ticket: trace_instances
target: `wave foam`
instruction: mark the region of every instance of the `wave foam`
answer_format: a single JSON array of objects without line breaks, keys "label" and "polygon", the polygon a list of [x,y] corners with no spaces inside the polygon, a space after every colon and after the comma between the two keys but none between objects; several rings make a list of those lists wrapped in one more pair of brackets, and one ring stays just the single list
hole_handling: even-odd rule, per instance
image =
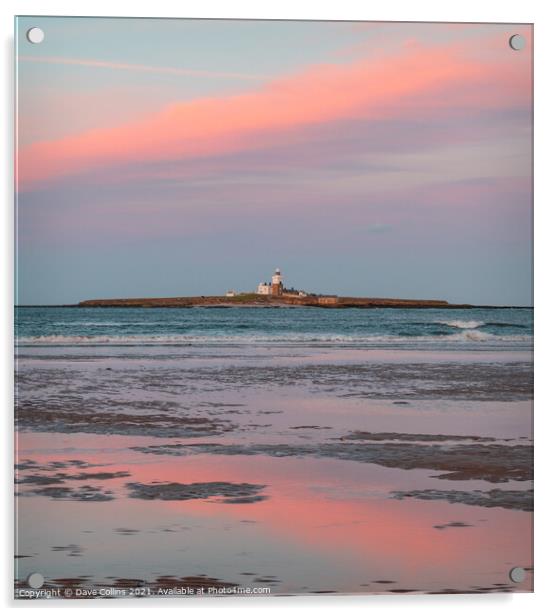
[{"label": "wave foam", "polygon": [[521,337],[517,336],[518,337],[510,336],[498,336],[489,333],[477,331],[472,329],[468,330],[465,330],[459,333],[447,337],[452,340],[471,341],[475,341],[477,342],[491,340],[507,340]]},{"label": "wave foam", "polygon": [[461,329],[475,329],[485,325],[484,321],[476,321],[472,320],[468,321],[458,320],[452,320],[448,321],[437,321],[437,323],[451,327]]},{"label": "wave foam", "polygon": [[151,335],[123,336],[108,335],[104,336],[93,335],[87,336],[49,335],[22,337],[17,340],[18,346],[180,346],[207,344],[333,344],[393,345],[423,343],[433,344],[439,342],[495,342],[532,343],[532,337],[527,335],[517,335],[501,336],[468,328],[455,334],[428,336],[411,336],[379,335],[371,336],[320,334],[262,335],[204,335]]}]

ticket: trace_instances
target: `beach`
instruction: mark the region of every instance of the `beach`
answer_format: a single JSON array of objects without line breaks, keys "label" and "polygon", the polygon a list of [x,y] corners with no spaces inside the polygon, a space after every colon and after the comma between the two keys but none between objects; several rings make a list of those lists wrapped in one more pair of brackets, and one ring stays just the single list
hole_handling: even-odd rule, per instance
[{"label": "beach", "polygon": [[[532,315],[531,309],[349,309],[321,311],[309,308],[43,308],[16,309],[17,534],[16,592],[25,592],[29,573],[42,572],[46,589],[69,591],[68,599],[108,590],[118,596],[267,594],[464,593],[531,591],[533,587],[532,554],[532,400],[533,396]],[[508,571],[517,565],[527,571],[524,582],[511,582]]]}]

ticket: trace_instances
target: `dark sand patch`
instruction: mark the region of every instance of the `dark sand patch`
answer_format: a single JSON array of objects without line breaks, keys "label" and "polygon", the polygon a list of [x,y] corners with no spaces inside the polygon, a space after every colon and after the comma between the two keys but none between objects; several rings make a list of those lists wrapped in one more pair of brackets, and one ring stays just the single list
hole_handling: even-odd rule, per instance
[{"label": "dark sand patch", "polygon": [[124,478],[132,475],[127,471],[116,471],[114,472],[102,472],[84,473],[80,473],[76,475],[66,475],[66,479],[79,481],[92,479],[99,480],[108,480],[118,478]]},{"label": "dark sand patch", "polygon": [[302,429],[307,429],[326,430],[331,429],[333,428],[329,426],[309,425],[300,425],[298,426],[290,426],[289,428],[293,430]]},{"label": "dark sand patch", "polygon": [[111,579],[114,581],[108,586],[115,588],[125,588],[123,589],[132,588],[139,588],[147,586],[147,582],[145,580],[138,578],[114,578],[110,577],[107,579]]},{"label": "dark sand patch", "polygon": [[76,577],[59,578],[55,578],[51,581],[61,586],[70,587],[77,587],[92,578],[88,575],[81,575]]},{"label": "dark sand patch", "polygon": [[433,528],[440,530],[443,530],[447,528],[461,528],[472,527],[473,525],[458,521],[454,521],[443,524],[433,525]]},{"label": "dark sand patch", "polygon": [[442,399],[476,401],[491,400],[532,400],[533,388],[533,374],[531,362],[499,362],[460,363],[454,362],[433,363],[327,364],[314,364],[290,367],[280,366],[232,366],[216,370],[203,368],[190,371],[188,376],[198,382],[208,382],[211,390],[220,390],[231,388],[307,385],[313,392],[334,391],[339,397],[354,397],[393,400],[398,404],[411,399],[430,400]]},{"label": "dark sand patch", "polygon": [[114,496],[112,492],[98,487],[86,485],[78,488],[72,488],[64,486],[54,486],[34,489],[22,493],[22,495],[32,495],[47,496],[56,500],[69,500],[85,502],[98,502],[114,500]]},{"label": "dark sand patch", "polygon": [[227,504],[246,504],[264,501],[269,497],[265,495],[255,495],[253,496],[245,496],[241,497],[227,498],[221,501]]},{"label": "dark sand patch", "polygon": [[246,405],[242,403],[232,403],[216,402],[211,401],[207,402],[203,402],[199,403],[199,406],[207,406],[215,408],[230,408],[245,407]]},{"label": "dark sand patch", "polygon": [[15,469],[23,471],[28,470],[56,470],[73,467],[82,468],[86,468],[92,466],[96,466],[81,460],[50,461],[45,464],[42,464],[34,460],[26,459],[15,465]]},{"label": "dark sand patch", "polygon": [[402,594],[407,593],[420,592],[419,590],[415,589],[403,589],[399,588],[401,589],[389,589],[388,592],[393,593],[397,593]]},{"label": "dark sand patch", "polygon": [[355,440],[378,441],[431,442],[463,441],[482,442],[494,442],[499,439],[492,437],[484,437],[472,435],[454,435],[432,434],[406,433],[383,432],[377,433],[356,430],[334,440]]},{"label": "dark sand patch", "polygon": [[167,575],[157,577],[153,585],[155,589],[159,588],[166,589],[186,587],[195,590],[221,589],[236,588],[238,584],[223,581],[219,579],[202,575],[180,577]]},{"label": "dark sand patch", "polygon": [[425,594],[432,595],[460,594],[483,594],[487,592],[487,591],[482,592],[477,590],[457,589],[446,588],[441,590],[435,591],[423,591]]},{"label": "dark sand patch", "polygon": [[61,477],[54,475],[56,476],[37,475],[33,474],[22,477],[17,477],[15,481],[16,484],[25,484],[44,485],[61,484],[65,481]]},{"label": "dark sand patch", "polygon": [[81,460],[66,460],[64,461],[52,461],[47,464],[44,468],[53,470],[56,469],[61,469],[74,467],[81,468],[88,468],[99,465],[94,464]]},{"label": "dark sand patch", "polygon": [[52,484],[62,484],[67,480],[82,481],[93,480],[108,480],[118,478],[123,478],[131,476],[128,471],[117,471],[115,472],[104,472],[82,473],[72,475],[65,473],[57,473],[53,475],[40,475],[34,474],[17,477],[15,483],[20,484],[51,485]]},{"label": "dark sand patch", "polygon": [[[219,579],[200,574],[199,575],[185,576],[181,577],[172,575],[161,575],[152,581],[136,578],[110,578],[114,581],[108,586],[115,588],[124,589],[143,588],[148,587],[152,594],[157,594],[159,590],[180,589],[187,589],[195,592],[197,591],[213,589],[229,589],[237,587],[238,584],[224,581]],[[186,596],[187,593],[180,593],[180,596]]]},{"label": "dark sand patch", "polygon": [[488,491],[475,490],[471,491],[445,490],[437,490],[429,489],[427,490],[397,491],[391,492],[391,496],[396,499],[413,498],[424,500],[443,500],[453,503],[459,503],[484,507],[501,507],[501,508],[527,511],[533,511],[533,490],[503,490],[495,489]]},{"label": "dark sand patch", "polygon": [[266,576],[262,575],[264,576],[260,576],[253,579],[253,582],[259,583],[263,584],[274,585],[280,582],[282,580],[279,580],[276,576],[272,576],[268,575]]},{"label": "dark sand patch", "polygon": [[70,544],[63,546],[52,546],[51,549],[52,551],[61,552],[67,552],[67,556],[72,557],[77,557],[81,556],[84,551],[84,547],[74,544]]},{"label": "dark sand patch", "polygon": [[117,528],[113,530],[115,531],[114,532],[121,535],[125,535],[130,536],[139,533],[139,530],[135,529],[125,528]]},{"label": "dark sand patch", "polygon": [[498,593],[506,593],[515,591],[516,586],[496,583],[490,586],[471,586],[470,589],[459,589],[447,588],[436,591],[426,591],[426,594],[436,595],[437,594],[475,594]]},{"label": "dark sand patch", "polygon": [[221,482],[204,482],[185,484],[173,482],[169,483],[153,483],[149,484],[135,483],[128,483],[127,486],[130,490],[129,497],[147,500],[170,500],[213,499],[217,497],[222,497],[217,502],[232,504],[257,502],[268,498],[258,493],[267,486],[258,484]]},{"label": "dark sand patch", "polygon": [[65,588],[76,588],[80,587],[90,579],[90,576],[79,576],[77,577],[71,577],[55,578],[50,581],[55,585]]},{"label": "dark sand patch", "polygon": [[528,445],[474,444],[447,446],[435,444],[359,442],[358,441],[301,445],[279,444],[228,445],[212,443],[155,445],[143,447],[133,447],[132,449],[140,452],[163,455],[188,455],[206,453],[220,455],[262,455],[276,457],[305,457],[330,458],[376,464],[387,467],[407,470],[414,469],[428,469],[446,472],[436,477],[442,479],[465,480],[478,479],[496,483],[506,482],[510,480],[526,481],[533,479],[533,447]]},{"label": "dark sand patch", "polygon": [[33,460],[27,459],[15,464],[14,467],[17,470],[30,470],[35,469],[39,467],[38,463]]},{"label": "dark sand patch", "polygon": [[215,436],[233,430],[237,427],[228,420],[217,420],[205,417],[180,416],[168,414],[148,415],[93,411],[49,407],[46,403],[27,403],[18,405],[16,412],[16,420],[18,429],[46,432],[112,434],[167,437]]},{"label": "dark sand patch", "polygon": [[311,594],[335,594],[339,592],[336,590],[314,590],[316,591],[311,591]]}]

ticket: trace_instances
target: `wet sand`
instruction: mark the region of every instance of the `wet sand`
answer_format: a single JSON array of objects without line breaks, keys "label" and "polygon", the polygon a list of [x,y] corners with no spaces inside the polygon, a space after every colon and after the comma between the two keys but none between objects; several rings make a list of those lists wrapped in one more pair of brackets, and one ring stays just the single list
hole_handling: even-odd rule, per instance
[{"label": "wet sand", "polygon": [[[307,348],[173,348],[155,349],[21,349],[18,361],[18,456],[16,474],[19,519],[15,586],[24,590],[29,572],[41,571],[49,588],[108,588],[163,590],[183,586],[201,592],[231,592],[233,588],[269,588],[271,594],[531,591],[532,587],[532,444],[531,440],[532,378],[530,355],[524,352],[426,352]],[[509,581],[508,572],[514,566],[527,567],[527,579],[519,585]]]}]

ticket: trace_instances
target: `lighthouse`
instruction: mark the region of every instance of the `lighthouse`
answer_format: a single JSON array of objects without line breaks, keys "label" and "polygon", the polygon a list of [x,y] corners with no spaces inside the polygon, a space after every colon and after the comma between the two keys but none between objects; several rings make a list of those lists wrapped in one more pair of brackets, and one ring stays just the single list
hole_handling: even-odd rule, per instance
[{"label": "lighthouse", "polygon": [[279,268],[276,268],[274,275],[272,276],[271,295],[273,296],[277,296],[282,294],[283,289],[282,276]]}]

